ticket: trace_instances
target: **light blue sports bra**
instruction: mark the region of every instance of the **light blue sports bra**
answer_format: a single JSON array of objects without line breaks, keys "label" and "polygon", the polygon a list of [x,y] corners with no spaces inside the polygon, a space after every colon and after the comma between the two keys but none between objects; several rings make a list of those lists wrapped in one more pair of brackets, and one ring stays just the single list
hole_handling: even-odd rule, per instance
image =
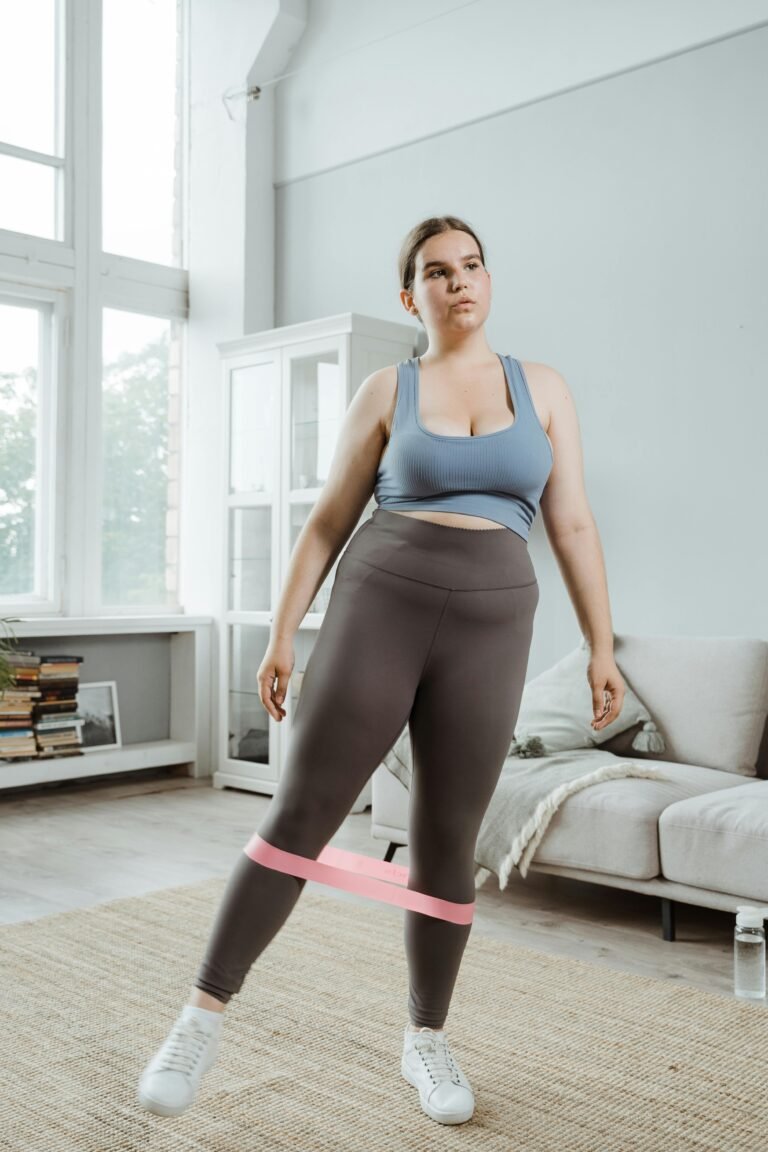
[{"label": "light blue sports bra", "polygon": [[496,353],[502,362],[516,417],[511,425],[484,435],[457,436],[432,433],[419,420],[419,365],[416,357],[397,364],[397,397],[389,442],[379,462],[374,492],[377,506],[391,510],[442,510],[489,518],[527,538],[554,461],[551,443],[538,417],[522,367],[517,359]]}]

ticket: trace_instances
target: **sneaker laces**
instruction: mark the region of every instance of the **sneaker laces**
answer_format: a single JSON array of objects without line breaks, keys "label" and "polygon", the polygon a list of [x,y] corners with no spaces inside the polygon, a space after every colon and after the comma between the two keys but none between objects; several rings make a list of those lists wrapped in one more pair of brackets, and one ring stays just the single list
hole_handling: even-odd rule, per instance
[{"label": "sneaker laces", "polygon": [[181,1072],[185,1077],[189,1078],[202,1054],[210,1034],[191,1021],[187,1020],[175,1023],[162,1050],[155,1068],[156,1071],[172,1070]]},{"label": "sneaker laces", "polygon": [[433,1079],[437,1082],[449,1080],[462,1087],[459,1071],[449,1049],[446,1037],[440,1037],[429,1031],[422,1031],[414,1034],[413,1046],[426,1066]]}]

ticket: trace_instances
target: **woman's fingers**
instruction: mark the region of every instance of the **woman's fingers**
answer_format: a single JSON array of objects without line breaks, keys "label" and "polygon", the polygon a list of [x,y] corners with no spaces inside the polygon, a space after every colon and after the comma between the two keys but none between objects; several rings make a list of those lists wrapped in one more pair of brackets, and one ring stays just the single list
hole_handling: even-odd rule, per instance
[{"label": "woman's fingers", "polygon": [[265,671],[258,674],[259,694],[264,709],[277,721],[281,720],[285,715],[285,709],[281,706],[285,690],[282,686],[275,687],[275,680],[279,678],[274,668],[269,668]]},{"label": "woman's fingers", "polygon": [[592,721],[592,727],[596,729],[605,727],[615,719],[620,709],[616,705],[610,693],[606,690],[604,694],[605,701],[601,715]]}]

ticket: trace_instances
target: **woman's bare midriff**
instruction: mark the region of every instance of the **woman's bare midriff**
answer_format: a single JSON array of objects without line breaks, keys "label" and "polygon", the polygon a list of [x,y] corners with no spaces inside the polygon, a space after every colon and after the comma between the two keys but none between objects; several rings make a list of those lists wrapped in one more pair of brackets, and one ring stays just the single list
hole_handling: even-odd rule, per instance
[{"label": "woman's bare midriff", "polygon": [[394,514],[416,518],[447,526],[479,530],[506,529],[505,525],[496,522],[479,516],[456,513],[446,513],[426,511],[409,511],[389,509]]}]

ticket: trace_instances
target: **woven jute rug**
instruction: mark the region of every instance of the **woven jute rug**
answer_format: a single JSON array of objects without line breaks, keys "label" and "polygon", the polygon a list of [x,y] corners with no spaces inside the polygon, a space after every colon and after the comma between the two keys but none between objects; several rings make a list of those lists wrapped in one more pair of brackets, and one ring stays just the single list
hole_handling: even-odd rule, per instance
[{"label": "woven jute rug", "polygon": [[159,1118],[143,1110],[135,1098],[137,1079],[185,1002],[226,881],[215,879],[0,928],[2,1051],[0,1055],[0,1148],[23,1152],[433,1152],[435,1148],[522,1152],[755,1152],[768,1141],[768,1012],[764,1007],[729,998],[470,935],[446,1024],[450,1044],[476,1092],[473,1119],[455,1127],[437,1124],[421,1111],[417,1092],[400,1074],[402,1032],[407,1020],[407,975],[401,910],[373,902],[360,904],[311,889],[304,890],[285,925],[257,960],[226,1012],[217,1061],[203,1079],[196,1102],[180,1118]]}]

